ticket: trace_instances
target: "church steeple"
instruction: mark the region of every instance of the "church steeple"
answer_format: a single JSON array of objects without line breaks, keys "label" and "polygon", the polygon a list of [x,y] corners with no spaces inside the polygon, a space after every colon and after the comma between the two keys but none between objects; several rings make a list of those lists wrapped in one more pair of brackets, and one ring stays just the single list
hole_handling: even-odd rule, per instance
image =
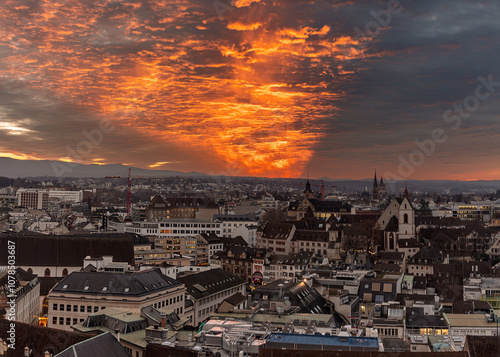
[{"label": "church steeple", "polygon": [[308,179],[305,186],[304,195],[304,197],[309,198],[313,197],[312,196],[311,184],[310,183]]},{"label": "church steeple", "polygon": [[375,171],[373,184],[372,195],[373,200],[378,200],[379,198],[379,194],[377,178],[376,171]]}]

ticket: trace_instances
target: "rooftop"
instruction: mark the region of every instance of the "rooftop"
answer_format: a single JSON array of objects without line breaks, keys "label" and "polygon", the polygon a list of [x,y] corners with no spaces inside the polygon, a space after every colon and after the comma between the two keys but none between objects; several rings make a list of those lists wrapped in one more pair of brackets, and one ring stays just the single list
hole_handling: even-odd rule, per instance
[{"label": "rooftop", "polygon": [[374,337],[343,337],[335,336],[317,335],[295,334],[291,334],[271,333],[267,339],[267,343],[274,343],[310,345],[332,346],[339,347],[370,347],[378,349],[379,345],[378,338]]},{"label": "rooftop", "polygon": [[493,322],[487,322],[486,318],[484,314],[450,314],[444,313],[443,315],[446,321],[450,327],[487,327],[496,328],[496,324]]},{"label": "rooftop", "polygon": [[90,272],[84,271],[74,272],[60,282],[52,289],[52,293],[102,295],[143,296],[155,292],[171,288],[175,286],[181,287],[181,283],[169,277],[162,274],[160,268],[121,273],[109,272]]},{"label": "rooftop", "polygon": [[247,283],[243,279],[238,276],[232,274],[221,269],[212,269],[210,270],[185,276],[179,277],[178,280],[186,285],[186,290],[193,298],[198,299],[217,293],[221,291]]}]

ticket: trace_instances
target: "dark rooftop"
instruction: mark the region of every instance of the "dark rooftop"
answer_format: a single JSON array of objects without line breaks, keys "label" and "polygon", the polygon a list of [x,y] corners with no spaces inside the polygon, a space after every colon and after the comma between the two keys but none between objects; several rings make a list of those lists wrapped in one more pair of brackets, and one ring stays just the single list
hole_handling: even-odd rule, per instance
[{"label": "dark rooftop", "polygon": [[217,293],[221,291],[235,287],[247,283],[243,279],[239,277],[221,269],[213,269],[211,270],[197,273],[186,276],[178,277],[178,280],[186,286],[186,290],[193,298],[198,299]]},{"label": "dark rooftop", "polygon": [[68,348],[54,357],[78,357],[82,356],[103,357],[131,357],[125,349],[110,332],[108,332],[103,334],[93,337],[85,341],[76,344]]},{"label": "dark rooftop", "polygon": [[168,289],[174,286],[181,286],[180,282],[162,274],[160,269],[152,269],[134,272],[119,273],[111,272],[88,272],[84,271],[74,272],[64,279],[53,288],[52,292],[69,294],[74,293],[78,294],[101,295],[143,296],[158,291]]},{"label": "dark rooftop", "polygon": [[12,235],[0,234],[0,265],[7,265],[7,240],[15,242],[16,246],[16,265],[28,267],[33,266],[65,266],[69,267],[82,266],[85,256],[100,257],[107,255],[112,255],[115,261],[126,262],[133,265],[134,259],[134,241],[137,235],[130,233],[116,234],[98,234],[76,235],[38,235],[34,234],[20,235]]},{"label": "dark rooftop", "polygon": [[[59,353],[70,346],[79,342],[85,341],[90,336],[78,333],[63,331],[45,327],[35,326],[23,323],[15,322],[15,345],[16,349],[8,349],[4,356],[9,357],[20,357],[24,356],[24,347],[29,346],[32,350],[32,357],[43,357],[44,353],[47,349],[51,349],[53,354]],[[10,328],[10,321],[2,319],[0,321],[0,337],[3,341],[7,341],[8,335],[8,331]]]}]

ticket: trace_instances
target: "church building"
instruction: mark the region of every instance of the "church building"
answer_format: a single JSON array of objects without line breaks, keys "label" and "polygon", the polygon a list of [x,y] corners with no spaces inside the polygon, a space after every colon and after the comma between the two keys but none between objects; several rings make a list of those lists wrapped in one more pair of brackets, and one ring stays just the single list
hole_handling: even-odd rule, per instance
[{"label": "church building", "polygon": [[399,247],[403,247],[410,240],[415,240],[415,214],[414,209],[408,197],[410,195],[406,187],[403,196],[394,198],[384,212],[377,221],[377,225],[383,234],[383,249],[386,251],[398,251]]}]

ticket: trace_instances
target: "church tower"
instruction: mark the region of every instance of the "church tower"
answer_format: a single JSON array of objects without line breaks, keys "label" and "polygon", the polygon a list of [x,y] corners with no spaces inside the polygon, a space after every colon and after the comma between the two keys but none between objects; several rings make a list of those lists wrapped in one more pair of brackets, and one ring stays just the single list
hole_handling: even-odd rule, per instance
[{"label": "church tower", "polygon": [[373,200],[378,200],[379,198],[379,193],[377,179],[376,170],[375,172],[373,184],[372,195]]},{"label": "church tower", "polygon": [[378,187],[378,194],[379,198],[383,198],[385,196],[386,192],[386,185],[385,185],[382,177],[381,177],[379,186]]},{"label": "church tower", "polygon": [[310,183],[308,179],[305,186],[304,194],[304,198],[312,198],[311,184]]}]

